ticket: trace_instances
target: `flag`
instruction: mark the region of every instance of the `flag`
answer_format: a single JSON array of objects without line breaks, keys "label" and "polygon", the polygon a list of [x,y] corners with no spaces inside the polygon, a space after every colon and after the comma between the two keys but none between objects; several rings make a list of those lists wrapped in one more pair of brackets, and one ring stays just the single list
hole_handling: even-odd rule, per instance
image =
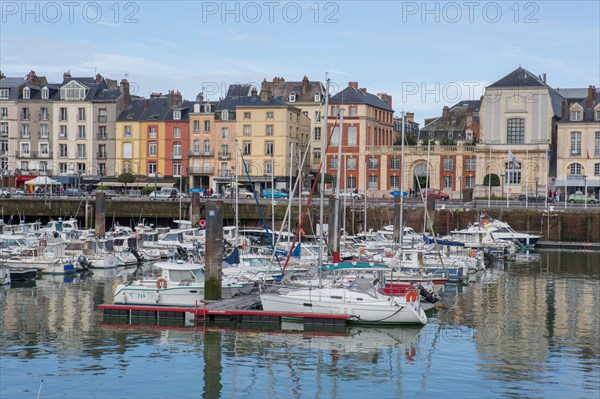
[{"label": "flag", "polygon": [[515,157],[511,150],[509,149],[508,151],[508,155],[510,162],[515,162]]},{"label": "flag", "polygon": [[552,161],[552,158],[550,149],[547,150],[547,155],[550,161]]}]

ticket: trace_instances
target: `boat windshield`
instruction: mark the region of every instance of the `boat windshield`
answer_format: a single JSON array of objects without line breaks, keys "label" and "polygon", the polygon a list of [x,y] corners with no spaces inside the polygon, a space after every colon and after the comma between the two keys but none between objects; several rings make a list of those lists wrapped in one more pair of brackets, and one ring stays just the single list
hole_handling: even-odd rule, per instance
[{"label": "boat windshield", "polygon": [[352,291],[360,292],[370,295],[368,296],[376,297],[375,292],[374,285],[375,281],[363,278],[358,278],[347,288]]},{"label": "boat windshield", "polygon": [[269,265],[269,261],[265,258],[243,258],[242,261],[243,266],[248,267],[268,267]]},{"label": "boat windshield", "polygon": [[197,281],[197,277],[192,270],[170,270],[169,273],[169,279],[174,282],[190,281]]}]

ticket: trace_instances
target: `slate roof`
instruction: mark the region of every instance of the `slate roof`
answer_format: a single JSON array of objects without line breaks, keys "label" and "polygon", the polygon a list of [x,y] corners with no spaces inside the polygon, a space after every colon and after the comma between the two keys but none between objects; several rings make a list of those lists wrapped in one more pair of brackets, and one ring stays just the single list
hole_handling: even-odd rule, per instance
[{"label": "slate roof", "polygon": [[233,97],[227,97],[224,99],[220,100],[216,108],[217,111],[225,110],[229,110],[233,111],[238,107],[284,107],[289,108],[290,106],[285,102],[280,99],[271,97],[266,101],[261,101],[260,96],[235,96]]},{"label": "slate roof", "polygon": [[25,84],[26,82],[25,78],[15,77],[6,77],[0,80],[0,89],[9,89],[9,96],[8,101],[14,101],[18,99],[20,95],[19,87]]},{"label": "slate roof", "polygon": [[228,87],[228,91],[226,97],[226,98],[239,97],[243,97],[248,96],[251,94],[251,90],[253,86],[249,84],[232,84]]},{"label": "slate roof", "polygon": [[326,91],[321,82],[317,81],[308,81],[308,90],[303,93],[303,81],[286,81],[280,78],[270,82],[266,81],[262,83],[271,91],[272,96],[287,102],[291,93],[294,92],[296,95],[296,102],[306,102],[315,103],[314,99],[316,94],[320,94],[323,99]]},{"label": "slate roof", "polygon": [[[572,100],[572,101],[567,100],[567,106],[566,113],[563,117],[558,123],[584,123],[595,122],[600,124],[600,122],[595,119],[595,114],[594,109],[600,102],[600,92],[596,88],[595,96],[592,103],[592,107],[588,107],[588,103],[587,96],[585,98],[581,99]],[[570,108],[574,103],[578,103],[583,109],[582,120],[578,121],[570,121],[571,115]]]},{"label": "slate roof", "polygon": [[462,140],[466,139],[465,132],[468,128],[467,123],[467,108],[471,106],[473,113],[473,119],[471,128],[475,135],[478,134],[479,118],[478,114],[481,104],[481,100],[471,100],[467,101],[462,101],[449,108],[449,116],[448,120],[443,120],[443,116],[436,118],[427,119],[425,126],[421,130],[421,132],[430,135],[439,136],[438,138],[448,137],[448,133],[452,132],[452,138],[458,140]]},{"label": "slate roof", "polygon": [[189,115],[193,110],[193,102],[187,101],[171,106],[171,99],[165,96],[148,99],[139,99],[131,102],[129,107],[122,112],[117,119],[117,121],[173,121],[173,110],[181,110],[181,121],[189,120]]},{"label": "slate roof", "polygon": [[519,67],[494,83],[493,83],[487,87],[495,87],[499,88],[506,87],[542,87],[547,86],[540,78],[522,67]]},{"label": "slate roof", "polygon": [[358,90],[349,86],[330,98],[329,104],[366,104],[378,108],[389,111],[393,112],[395,111],[377,96],[367,92],[364,94]]}]

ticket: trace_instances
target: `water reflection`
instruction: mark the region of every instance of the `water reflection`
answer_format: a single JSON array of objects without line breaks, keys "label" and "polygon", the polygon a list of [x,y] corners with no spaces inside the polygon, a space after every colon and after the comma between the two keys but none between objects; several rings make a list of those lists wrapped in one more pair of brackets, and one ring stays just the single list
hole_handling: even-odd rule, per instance
[{"label": "water reflection", "polygon": [[[265,397],[370,397],[376,392],[385,398],[412,395],[472,397],[475,392],[488,392],[492,395],[565,396],[589,397],[596,393],[600,382],[600,343],[596,335],[600,320],[600,253],[541,252],[535,261],[502,264],[474,277],[468,285],[448,285],[441,291],[442,302],[425,328],[345,328],[333,330],[311,330],[301,325],[284,323],[280,326],[250,325],[217,325],[192,328],[111,325],[103,324],[98,304],[112,302],[112,282],[119,274],[134,271],[112,269],[66,281],[62,278],[45,276],[32,287],[0,287],[0,317],[2,345],[0,356],[0,397],[31,396],[25,392],[32,376],[36,387],[40,379],[60,381],[53,388],[49,383],[45,388],[48,397],[64,394],[60,387],[70,385],[69,397],[170,397],[175,392],[193,392],[196,397],[250,397],[260,392]],[[160,379],[161,384],[145,384],[149,376]]]}]

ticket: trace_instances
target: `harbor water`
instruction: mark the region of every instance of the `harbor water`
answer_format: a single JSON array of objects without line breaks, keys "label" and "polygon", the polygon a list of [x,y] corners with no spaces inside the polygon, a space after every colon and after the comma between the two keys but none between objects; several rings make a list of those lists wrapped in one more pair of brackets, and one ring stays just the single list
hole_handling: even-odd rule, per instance
[{"label": "harbor water", "polygon": [[310,330],[299,324],[265,325],[200,324],[195,327],[111,324],[105,321],[97,305],[112,302],[112,283],[119,270],[96,271],[93,276],[69,278],[45,276],[32,287],[0,287],[0,398],[118,398],[389,398],[412,397],[450,398],[512,397],[559,398],[598,398],[600,388],[600,252],[539,251],[533,259],[499,264],[475,275],[467,285],[446,285],[441,291],[442,302],[430,312],[427,326],[395,328],[357,327]]}]

